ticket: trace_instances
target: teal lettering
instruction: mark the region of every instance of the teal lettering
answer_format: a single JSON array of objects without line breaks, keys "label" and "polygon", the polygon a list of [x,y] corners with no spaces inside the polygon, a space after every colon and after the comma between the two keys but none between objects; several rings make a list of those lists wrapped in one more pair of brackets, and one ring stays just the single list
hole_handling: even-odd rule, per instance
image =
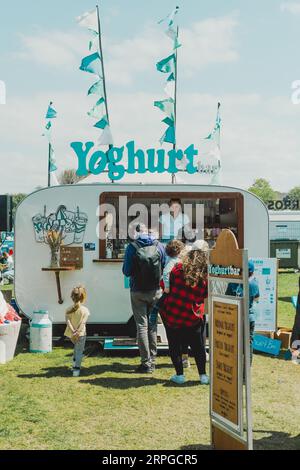
[{"label": "teal lettering", "polygon": [[189,174],[193,174],[197,172],[198,171],[197,167],[194,166],[194,157],[198,155],[198,150],[195,149],[194,144],[192,144],[185,150],[184,154],[185,153],[188,163],[186,166],[186,170]]},{"label": "teal lettering", "polygon": [[78,161],[78,167],[77,172],[76,172],[78,176],[86,176],[88,175],[87,162],[87,156],[90,150],[94,147],[94,143],[92,142],[87,142],[85,145],[85,149],[83,149],[83,143],[79,142],[74,142],[70,144],[71,148],[75,151]]},{"label": "teal lettering", "polygon": [[[148,169],[150,173],[162,173],[166,171],[165,166],[164,168],[165,151],[164,149],[160,149],[155,152],[155,149],[149,149],[148,151],[147,149],[148,161]],[[156,156],[157,154],[157,158],[156,160]]]},{"label": "teal lettering", "polygon": [[167,170],[170,173],[176,173],[179,171],[176,165],[176,160],[182,160],[183,158],[183,154],[182,150],[177,150],[173,149],[168,152],[169,160],[169,166]]},{"label": "teal lettering", "polygon": [[106,166],[108,161],[107,156],[104,152],[99,150],[99,151],[94,152],[91,156],[89,164],[89,170],[91,174],[97,175],[105,171]]},{"label": "teal lettering", "polygon": [[[134,141],[129,141],[126,145],[128,152],[128,165],[127,172],[130,174],[138,173],[141,174],[146,173],[145,156],[144,152],[140,149],[135,152],[135,145]],[[136,158],[138,161],[138,166],[136,170],[135,166],[135,162]]]},{"label": "teal lettering", "polygon": [[109,170],[108,175],[111,180],[118,180],[122,179],[125,173],[125,169],[123,165],[116,165],[116,163],[119,163],[122,159],[123,158],[124,146],[120,148],[112,147],[108,152],[108,161],[109,159],[108,168]]}]

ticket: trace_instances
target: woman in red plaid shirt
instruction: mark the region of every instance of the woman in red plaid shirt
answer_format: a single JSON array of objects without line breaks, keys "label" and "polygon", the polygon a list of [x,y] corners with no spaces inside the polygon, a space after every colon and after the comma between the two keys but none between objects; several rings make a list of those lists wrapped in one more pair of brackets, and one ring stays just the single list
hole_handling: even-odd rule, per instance
[{"label": "woman in red plaid shirt", "polygon": [[209,379],[206,373],[206,354],[204,340],[204,331],[206,323],[204,312],[204,301],[207,296],[207,254],[201,250],[192,250],[185,255],[181,263],[178,263],[173,269],[170,275],[170,293],[166,298],[160,312],[165,324],[168,339],[170,356],[176,371],[176,375],[172,376],[171,380],[178,384],[183,384],[186,380],[183,373],[182,352],[182,348],[184,344],[188,344],[194,356],[200,377],[200,383],[205,385],[209,384]]}]

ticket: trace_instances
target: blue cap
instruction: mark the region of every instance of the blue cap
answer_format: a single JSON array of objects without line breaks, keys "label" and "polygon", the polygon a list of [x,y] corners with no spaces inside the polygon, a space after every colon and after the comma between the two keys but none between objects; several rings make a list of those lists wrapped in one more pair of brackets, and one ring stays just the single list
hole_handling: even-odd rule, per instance
[{"label": "blue cap", "polygon": [[248,269],[250,273],[254,273],[255,267],[253,261],[249,260],[248,263]]}]

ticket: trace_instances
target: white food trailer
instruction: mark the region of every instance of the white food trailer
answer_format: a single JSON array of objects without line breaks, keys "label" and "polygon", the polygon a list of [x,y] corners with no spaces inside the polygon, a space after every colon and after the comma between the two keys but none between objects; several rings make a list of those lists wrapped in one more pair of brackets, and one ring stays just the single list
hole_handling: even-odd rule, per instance
[{"label": "white food trailer", "polygon": [[[59,334],[63,332],[66,307],[70,304],[70,293],[72,288],[80,283],[87,287],[88,295],[88,306],[91,312],[88,328],[88,335],[97,334],[101,336],[131,336],[133,324],[128,284],[122,273],[122,260],[128,241],[124,235],[112,242],[110,248],[106,239],[99,239],[100,215],[99,204],[109,204],[119,212],[120,196],[127,196],[128,207],[137,204],[167,203],[172,198],[180,198],[183,204],[202,204],[204,208],[204,237],[212,247],[218,235],[223,228],[229,228],[235,233],[241,248],[247,248],[250,257],[260,257],[264,258],[269,256],[269,221],[268,212],[261,200],[249,192],[232,187],[189,184],[106,184],[98,183],[51,187],[39,190],[29,195],[18,207],[15,222],[15,294],[18,305],[28,318],[32,317],[34,310],[47,309]],[[67,252],[65,268],[49,270],[50,258],[50,248],[45,242],[45,231],[59,227],[64,229],[64,243],[67,248],[77,248],[77,258],[72,261]],[[116,215],[118,228],[120,215]]]}]

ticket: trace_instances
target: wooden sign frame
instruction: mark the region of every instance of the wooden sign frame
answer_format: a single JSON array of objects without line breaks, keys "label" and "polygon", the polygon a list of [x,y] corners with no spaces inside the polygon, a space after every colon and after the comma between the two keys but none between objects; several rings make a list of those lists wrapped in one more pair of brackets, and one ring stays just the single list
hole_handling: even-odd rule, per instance
[{"label": "wooden sign frame", "polygon": [[[210,375],[211,379],[210,390],[211,441],[214,449],[219,450],[253,450],[251,396],[250,355],[250,329],[248,312],[249,308],[248,265],[248,252],[244,249],[239,249],[234,233],[225,228],[218,237],[215,248],[209,252],[208,294],[209,301],[210,334]],[[241,323],[240,328],[236,325],[240,332],[240,340],[238,344],[239,369],[238,380],[238,399],[239,417],[238,424],[228,421],[213,410],[214,380],[214,345],[213,340],[214,302],[221,302],[230,305],[240,304],[240,317]],[[238,298],[213,292],[213,282],[220,280],[227,283],[241,284],[243,296]],[[243,393],[243,374],[245,376],[245,396]]]},{"label": "wooden sign frame", "polygon": [[72,267],[76,269],[82,269],[83,267],[83,247],[78,247],[64,246],[62,245],[60,249],[60,267]]},{"label": "wooden sign frame", "polygon": [[[211,361],[213,373],[211,376],[210,401],[211,399],[211,416],[242,436],[243,432],[242,381],[243,369],[242,310],[242,299],[237,298],[233,300],[227,296],[212,296],[211,339]],[[230,316],[230,309],[235,318],[232,319],[235,324],[235,331],[231,331],[224,326],[225,320],[230,328],[229,321],[226,317],[222,322],[222,315],[216,318],[217,306],[221,311],[223,305],[223,315],[226,308]],[[228,352],[222,350],[218,352],[216,347],[217,343],[224,345],[224,336],[227,335],[227,342],[226,343]],[[218,391],[216,385],[218,374],[223,376],[224,380]],[[236,418],[228,419],[224,416],[226,412],[236,414]],[[223,370],[224,364],[228,367],[232,367],[232,371],[228,372]],[[228,390],[233,393],[233,397],[228,398]],[[223,363],[223,357],[225,357],[226,363]],[[219,363],[221,370],[216,367]],[[215,326],[220,324],[221,321],[223,326]],[[230,351],[232,345],[233,351]],[[232,378],[232,384],[229,382]]]}]

